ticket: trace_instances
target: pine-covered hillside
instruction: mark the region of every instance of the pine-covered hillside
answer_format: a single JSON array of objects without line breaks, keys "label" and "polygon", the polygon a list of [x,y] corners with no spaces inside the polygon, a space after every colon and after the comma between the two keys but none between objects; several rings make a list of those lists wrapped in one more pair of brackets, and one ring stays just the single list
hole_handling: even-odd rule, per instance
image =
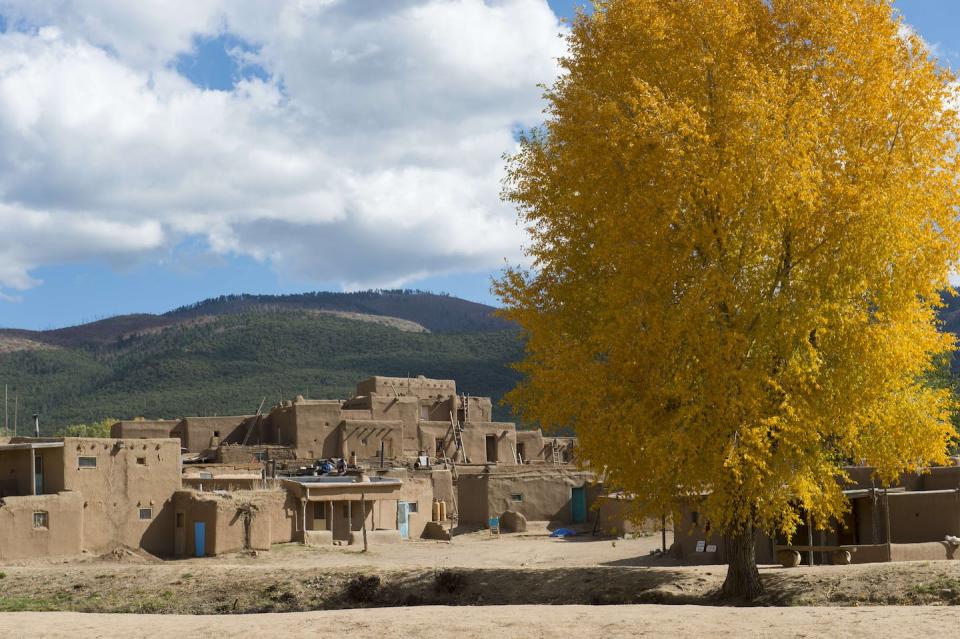
[{"label": "pine-covered hillside", "polygon": [[[495,318],[486,323],[478,312],[469,330],[457,330],[454,322],[447,321],[444,332],[425,331],[411,320],[400,322],[356,311],[321,312],[265,303],[215,308],[215,300],[209,306],[178,310],[176,323],[141,322],[112,339],[76,339],[70,345],[28,331],[0,331],[0,342],[7,341],[8,349],[0,349],[0,384],[9,384],[9,418],[12,426],[15,395],[21,430],[34,412],[41,413],[41,431],[49,434],[62,426],[108,418],[174,418],[188,415],[241,414],[254,412],[264,396],[268,407],[282,397],[349,398],[357,381],[374,374],[403,376],[421,374],[432,377],[456,379],[461,392],[492,396],[495,402],[516,383],[517,375],[508,365],[520,358],[522,349],[517,330]],[[497,418],[509,419],[508,407],[495,407]],[[125,316],[129,317],[163,318],[168,316]],[[85,334],[78,326],[74,334]]]}]

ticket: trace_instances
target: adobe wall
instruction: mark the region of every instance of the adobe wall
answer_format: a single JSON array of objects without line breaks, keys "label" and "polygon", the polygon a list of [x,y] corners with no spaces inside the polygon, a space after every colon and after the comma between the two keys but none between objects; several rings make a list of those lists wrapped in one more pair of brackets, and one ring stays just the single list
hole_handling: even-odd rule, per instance
[{"label": "adobe wall", "polygon": [[[240,491],[229,494],[201,493],[193,491],[178,491],[174,498],[175,511],[182,514],[183,525],[177,534],[183,536],[183,545],[177,544],[180,555],[191,555],[194,551],[194,523],[201,521],[205,523],[205,551],[209,556],[245,550],[269,550],[274,541],[273,526],[284,506],[286,499],[285,491],[274,489],[271,490]],[[249,541],[247,537],[245,511],[249,511]]]},{"label": "adobe wall", "polygon": [[[519,512],[531,521],[546,521],[568,523],[572,521],[571,489],[575,487],[589,488],[594,477],[591,472],[551,468],[535,472],[523,471],[514,473],[490,474],[488,481],[488,510],[493,517],[507,510]],[[590,490],[586,495],[589,521],[590,515]],[[522,500],[518,502],[513,499],[513,495],[520,495]]]},{"label": "adobe wall", "polygon": [[943,540],[946,535],[960,535],[960,494],[926,494],[920,492],[889,496],[891,541],[901,544],[937,541]]},{"label": "adobe wall", "polygon": [[42,458],[43,478],[42,494],[55,494],[65,489],[64,448],[50,448],[36,449],[34,452],[36,457]]},{"label": "adobe wall", "polygon": [[26,496],[33,494],[33,461],[30,450],[10,450],[0,452],[0,472],[5,471],[0,478],[0,497],[11,495],[15,496],[19,495]]},{"label": "adobe wall", "polygon": [[469,422],[464,425],[462,434],[464,449],[468,459],[472,463],[492,463],[493,460],[487,459],[486,450],[486,436],[491,435],[496,437],[497,463],[504,464],[515,464],[516,429],[514,423],[504,422]]},{"label": "adobe wall", "polygon": [[521,445],[523,449],[522,462],[527,463],[534,461],[540,461],[546,459],[544,444],[544,440],[541,429],[529,430],[521,430],[517,429],[516,434],[518,453],[519,453]]},{"label": "adobe wall", "polygon": [[371,418],[375,420],[384,420],[397,421],[402,424],[402,435],[401,448],[397,454],[404,454],[415,455],[417,451],[417,434],[416,427],[419,417],[419,400],[414,397],[372,396],[367,399]]},{"label": "adobe wall", "polygon": [[457,401],[455,396],[449,396],[445,397],[437,397],[423,398],[418,401],[420,406],[419,413],[420,419],[426,421],[446,421],[449,423],[451,419],[451,412],[456,418],[456,411]]},{"label": "adobe wall", "polygon": [[[434,499],[445,500],[449,520],[452,516],[455,507],[453,496],[454,489],[451,471],[444,469],[416,470],[392,469],[378,475],[400,479],[402,483],[398,498],[401,502],[416,503],[416,512],[411,512],[408,519],[410,539],[421,539],[425,527],[432,519],[432,507]],[[397,500],[384,500],[377,503],[375,517],[378,529],[395,529],[397,518]]]},{"label": "adobe wall", "polygon": [[[670,548],[677,557],[689,563],[702,564],[719,564],[727,562],[723,537],[717,533],[715,528],[708,529],[709,523],[698,511],[694,501],[685,501],[680,503],[672,518],[674,535],[674,545]],[[766,564],[779,563],[773,552],[773,541],[765,532],[758,532],[755,547],[756,560],[758,564]],[[697,552],[697,544],[703,542],[704,552]],[[704,550],[711,546],[717,547],[713,553]],[[794,543],[807,543],[794,537]]]},{"label": "adobe wall", "polygon": [[928,474],[924,474],[921,478],[923,490],[934,490],[955,489],[960,488],[960,467],[957,466],[933,467]]},{"label": "adobe wall", "polygon": [[[0,561],[16,560],[38,557],[66,557],[80,554],[83,550],[84,502],[82,495],[75,492],[61,492],[57,494],[34,496],[8,497],[0,500]],[[34,528],[34,512],[47,512],[47,528]]]},{"label": "adobe wall", "polygon": [[116,439],[131,438],[166,438],[175,437],[174,431],[179,424],[179,420],[126,420],[116,422],[111,426],[110,437]]},{"label": "adobe wall", "polygon": [[[294,444],[298,459],[314,459],[339,457],[341,452],[338,426],[342,420],[340,402],[336,401],[293,403],[293,441],[289,442],[285,439],[282,443]],[[361,413],[361,417],[369,417],[369,412],[365,414]]]},{"label": "adobe wall", "polygon": [[[595,502],[596,513],[591,513],[591,520],[599,512],[599,530],[602,535],[623,536],[627,534],[649,534],[660,531],[663,524],[659,518],[645,518],[638,522],[636,516],[631,499],[617,496],[600,496]],[[672,523],[668,515],[666,522],[666,530],[671,530]]]},{"label": "adobe wall", "polygon": [[[218,437],[219,442],[240,443],[246,435],[250,420],[255,416],[195,417],[184,418],[178,426],[176,431],[181,435],[182,446],[191,452],[199,453],[213,447],[215,433],[219,433]],[[253,428],[254,436],[257,429]]]},{"label": "adobe wall", "polygon": [[359,396],[375,394],[388,396],[403,395],[408,395],[421,398],[430,398],[439,395],[447,396],[456,394],[456,384],[454,380],[446,380],[432,379],[419,375],[415,377],[396,377],[374,376],[357,383],[355,394]]},{"label": "adobe wall", "polygon": [[270,434],[267,440],[280,445],[296,446],[296,423],[293,406],[290,406],[277,406],[272,409],[265,421],[266,425],[266,429]]},{"label": "adobe wall", "polygon": [[432,459],[436,459],[436,440],[442,439],[445,452],[447,458],[452,460],[456,447],[453,437],[450,421],[440,422],[420,421],[416,428],[417,436],[417,442],[416,446],[417,450],[421,450]]},{"label": "adobe wall", "polygon": [[457,503],[459,511],[459,524],[471,524],[486,525],[491,515],[489,508],[488,496],[488,475],[484,474],[459,475],[456,487],[457,493]]},{"label": "adobe wall", "polygon": [[492,421],[492,400],[488,397],[468,396],[467,401],[466,421],[488,422]]},{"label": "adobe wall", "polygon": [[348,459],[354,452],[360,460],[377,458],[380,454],[380,446],[383,441],[385,459],[394,459],[403,455],[403,423],[399,421],[345,420],[340,426],[340,433],[341,449],[336,456]]},{"label": "adobe wall", "polygon": [[[96,552],[112,550],[119,545],[139,547],[157,555],[170,555],[173,551],[173,541],[170,531],[175,527],[171,505],[173,493],[181,488],[180,441],[173,439],[135,439],[129,440],[86,438],[64,438],[64,488],[81,493],[85,502],[84,529],[84,549]],[[79,468],[79,456],[96,456],[96,468]],[[152,519],[140,519],[140,508],[152,508]]]}]

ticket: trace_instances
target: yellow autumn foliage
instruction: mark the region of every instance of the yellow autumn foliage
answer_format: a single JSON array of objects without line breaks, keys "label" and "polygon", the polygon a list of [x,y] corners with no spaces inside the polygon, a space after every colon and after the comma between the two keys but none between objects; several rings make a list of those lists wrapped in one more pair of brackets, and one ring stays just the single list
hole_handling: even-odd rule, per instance
[{"label": "yellow autumn foliage", "polygon": [[562,77],[546,91],[546,123],[526,136],[509,163],[504,196],[517,207],[530,236],[531,269],[510,269],[494,288],[528,337],[522,382],[509,397],[524,418],[549,427],[573,426],[580,439],[579,458],[606,473],[608,484],[634,492],[647,513],[671,512],[678,497],[707,495],[700,512],[722,531],[734,534],[746,525],[790,535],[798,523],[794,504],[801,503],[822,523],[848,508],[840,487],[843,463],[874,465],[882,481],[946,458],[951,394],[919,383],[934,357],[953,349],[953,337],[938,331],[935,310],[958,256],[957,95],[953,77],[933,60],[924,43],[902,24],[888,2],[877,0],[606,0],[574,21]]}]

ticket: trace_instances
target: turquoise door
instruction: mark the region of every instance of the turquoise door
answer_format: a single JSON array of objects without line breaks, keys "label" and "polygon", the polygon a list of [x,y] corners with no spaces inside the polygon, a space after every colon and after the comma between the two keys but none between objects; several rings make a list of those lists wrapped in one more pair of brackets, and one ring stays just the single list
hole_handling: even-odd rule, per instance
[{"label": "turquoise door", "polygon": [[586,523],[587,515],[585,487],[576,487],[571,489],[571,514],[573,523]]},{"label": "turquoise door", "polygon": [[194,527],[195,557],[205,557],[205,522],[195,522]]},{"label": "turquoise door", "polygon": [[406,502],[398,502],[398,529],[402,538],[407,540],[409,537],[409,504]]}]

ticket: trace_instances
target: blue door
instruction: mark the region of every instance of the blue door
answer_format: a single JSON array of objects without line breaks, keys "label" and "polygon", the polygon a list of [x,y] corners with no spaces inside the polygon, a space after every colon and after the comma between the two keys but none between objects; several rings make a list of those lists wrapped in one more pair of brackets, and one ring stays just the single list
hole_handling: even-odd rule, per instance
[{"label": "blue door", "polygon": [[398,502],[398,529],[402,538],[407,540],[409,537],[409,504],[406,502]]},{"label": "blue door", "polygon": [[586,523],[587,515],[585,487],[576,487],[571,489],[571,514],[573,523]]},{"label": "blue door", "polygon": [[194,527],[195,555],[197,557],[205,557],[205,522],[195,522]]}]

